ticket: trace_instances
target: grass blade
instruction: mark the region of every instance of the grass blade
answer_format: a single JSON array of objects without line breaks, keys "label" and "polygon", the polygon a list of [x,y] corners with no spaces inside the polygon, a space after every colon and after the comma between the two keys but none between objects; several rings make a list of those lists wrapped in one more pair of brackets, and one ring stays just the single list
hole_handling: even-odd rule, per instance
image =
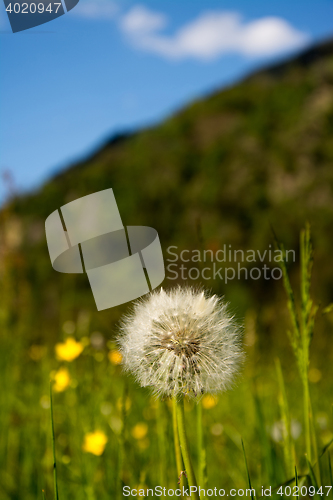
[{"label": "grass blade", "polygon": [[296,491],[297,489],[296,497],[299,498],[299,494],[298,490],[299,486],[298,474],[296,464],[295,467],[295,481]]},{"label": "grass blade", "polygon": [[59,500],[58,491],[57,473],[56,458],[55,437],[54,428],[53,411],[52,390],[52,382],[50,382],[50,402],[51,424],[52,438],[53,458],[53,462],[54,484],[54,496],[55,500]]},{"label": "grass blade", "polygon": [[321,454],[319,458],[321,458],[326,452],[333,443],[333,437],[325,446],[323,449]]},{"label": "grass blade", "polygon": [[[308,461],[308,457],[306,457],[307,464],[309,469],[309,474],[311,485],[315,487],[316,491],[319,489],[315,474],[312,466],[309,460]],[[316,493],[312,498],[320,499],[321,497]]]},{"label": "grass blade", "polygon": [[256,415],[257,425],[257,431],[259,435],[263,457],[263,460],[266,468],[266,472],[269,479],[270,484],[274,484],[277,480],[274,468],[271,443],[267,434],[266,427],[265,418],[263,412],[261,403],[257,394],[256,388],[254,388],[254,399]]},{"label": "grass blade", "polygon": [[285,388],[285,386],[280,360],[278,359],[275,360],[276,365],[277,375],[279,387],[279,397],[278,397],[280,409],[281,417],[284,426],[283,433],[283,447],[285,466],[286,473],[287,477],[291,476],[294,472],[292,463],[295,463],[295,459],[294,448],[291,433],[291,425],[289,409]]},{"label": "grass blade", "polygon": [[241,439],[242,446],[244,458],[246,470],[247,476],[248,485],[250,490],[251,496],[252,499],[254,500],[254,496],[252,488],[250,476],[249,472],[248,467],[246,456],[245,449],[243,441],[243,439]]}]

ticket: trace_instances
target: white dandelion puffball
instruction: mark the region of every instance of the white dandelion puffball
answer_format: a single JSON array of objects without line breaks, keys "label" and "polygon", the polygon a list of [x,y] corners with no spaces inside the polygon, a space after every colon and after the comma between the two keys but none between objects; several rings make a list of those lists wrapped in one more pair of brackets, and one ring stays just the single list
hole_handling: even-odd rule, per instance
[{"label": "white dandelion puffball", "polygon": [[161,289],[136,302],[133,312],[123,319],[119,340],[125,370],[132,372],[142,387],[150,386],[156,394],[163,396],[178,396],[182,394],[196,396],[206,392],[215,393],[229,388],[243,360],[243,352],[241,347],[240,330],[227,311],[227,305],[215,295],[210,296],[206,293],[189,288],[178,287],[167,291]]}]

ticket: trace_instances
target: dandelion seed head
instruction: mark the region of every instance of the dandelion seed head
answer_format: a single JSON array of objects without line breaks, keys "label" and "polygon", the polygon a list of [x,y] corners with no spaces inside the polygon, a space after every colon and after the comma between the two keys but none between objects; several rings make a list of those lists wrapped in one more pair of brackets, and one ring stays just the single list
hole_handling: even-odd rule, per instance
[{"label": "dandelion seed head", "polygon": [[167,291],[161,289],[152,293],[147,297],[136,302],[132,313],[125,317],[122,323],[119,339],[124,368],[133,373],[142,387],[152,387],[155,394],[162,396],[178,396],[182,394],[196,396],[205,393],[214,393],[228,389],[231,385],[243,359],[243,353],[240,341],[240,329],[227,311],[227,305],[215,295],[211,296],[189,287],[185,288],[178,287]]}]

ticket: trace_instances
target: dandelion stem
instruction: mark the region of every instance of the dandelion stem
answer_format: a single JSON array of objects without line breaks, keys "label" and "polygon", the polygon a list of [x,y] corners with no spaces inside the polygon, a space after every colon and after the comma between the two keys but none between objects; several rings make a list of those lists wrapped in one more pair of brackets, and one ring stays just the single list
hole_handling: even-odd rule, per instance
[{"label": "dandelion stem", "polygon": [[165,455],[166,451],[165,432],[164,417],[162,402],[159,400],[157,400],[157,413],[156,417],[157,431],[158,442],[159,454],[159,482],[162,486],[166,485],[166,459]]},{"label": "dandelion stem", "polygon": [[175,456],[176,460],[177,476],[180,478],[179,485],[182,492],[185,481],[183,474],[182,473],[184,470],[184,466],[181,451],[179,439],[178,427],[177,420],[177,401],[175,397],[173,399],[173,426],[174,440]]},{"label": "dandelion stem", "polygon": [[50,403],[51,423],[52,438],[53,458],[53,463],[54,483],[54,494],[55,500],[59,500],[58,491],[57,475],[56,460],[55,439],[54,426],[53,413],[52,392],[52,384],[50,381]]},{"label": "dandelion stem", "polygon": [[198,484],[203,488],[205,488],[205,451],[203,447],[203,439],[202,416],[202,405],[200,400],[196,405],[197,417],[197,445],[198,467]]},{"label": "dandelion stem", "polygon": [[184,397],[182,396],[180,400],[176,402],[176,406],[177,420],[179,439],[182,455],[184,462],[187,475],[188,482],[191,492],[191,496],[192,500],[200,500],[198,492],[198,488],[190,456],[189,447],[185,427],[184,402]]},{"label": "dandelion stem", "polygon": [[126,411],[126,407],[128,391],[128,387],[126,382],[125,382],[122,395],[121,402],[121,407],[120,411],[121,415],[121,428],[119,437],[118,460],[117,468],[116,487],[116,496],[117,500],[122,499],[123,475],[123,471],[125,451],[125,431]]}]

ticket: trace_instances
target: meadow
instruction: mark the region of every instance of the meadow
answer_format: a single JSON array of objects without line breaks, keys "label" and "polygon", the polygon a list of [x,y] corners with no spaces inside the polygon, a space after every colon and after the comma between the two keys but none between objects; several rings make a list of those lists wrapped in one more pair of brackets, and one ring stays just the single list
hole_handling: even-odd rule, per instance
[{"label": "meadow", "polygon": [[[245,361],[232,389],[216,396],[203,395],[198,404],[194,399],[185,402],[186,429],[197,482],[207,488],[225,489],[226,495],[245,496],[250,482],[259,498],[271,486],[274,499],[302,496],[331,499],[333,418],[332,279],[333,161],[333,44],[330,39],[290,60],[254,74],[229,88],[215,92],[192,103],[155,127],[114,136],[92,155],[55,175],[33,193],[12,193],[0,210],[0,500],[102,500],[123,498],[123,485],[146,492],[158,485],[177,489],[180,471],[175,461],[172,401],[154,398],[148,388],[142,389],[130,374],[125,376],[116,340],[120,320],[132,305],[128,304],[97,312],[86,275],[59,274],[52,269],[45,239],[45,220],[54,210],[80,197],[112,187],[124,225],[150,226],[158,231],[165,259],[169,257],[168,247],[186,258],[197,251],[215,254],[225,247],[260,256],[275,245],[272,228],[287,250],[295,251],[295,260],[273,264],[283,268],[283,279],[237,279],[230,280],[170,279],[169,271],[162,287],[197,285],[225,298],[238,323],[243,326]],[[312,247],[308,229],[301,231],[308,220],[311,225]],[[187,484],[183,473],[179,482]]]},{"label": "meadow", "polygon": [[[1,355],[0,498],[4,500],[47,498],[85,500],[123,499],[123,485],[133,489],[142,496],[156,486],[176,489],[178,481],[187,484],[176,465],[173,431],[173,406],[171,400],[153,397],[150,390],[141,388],[132,377],[123,373],[121,355],[115,340],[120,316],[130,305],[126,305],[110,327],[95,331],[91,324],[92,312],[86,309],[71,313],[61,324],[56,342],[44,335],[44,342],[31,341],[31,318],[29,312],[29,286],[19,281],[12,255],[8,252],[2,287],[1,326]],[[283,261],[284,283],[279,282],[285,299],[281,315],[287,322],[290,333],[282,326],[278,338],[266,343],[254,309],[248,310],[243,319],[246,361],[233,389],[215,396],[207,394],[197,400],[185,400],[186,431],[198,481],[202,488],[224,490],[226,496],[250,496],[248,480],[260,498],[263,488],[272,487],[273,498],[288,498],[298,492],[301,497],[332,498],[332,467],[331,463],[333,431],[332,412],[332,351],[326,330],[332,328],[333,307],[319,307],[311,296],[312,250],[308,228],[301,235],[298,283],[295,296]],[[57,466],[54,472],[54,451]]]}]

